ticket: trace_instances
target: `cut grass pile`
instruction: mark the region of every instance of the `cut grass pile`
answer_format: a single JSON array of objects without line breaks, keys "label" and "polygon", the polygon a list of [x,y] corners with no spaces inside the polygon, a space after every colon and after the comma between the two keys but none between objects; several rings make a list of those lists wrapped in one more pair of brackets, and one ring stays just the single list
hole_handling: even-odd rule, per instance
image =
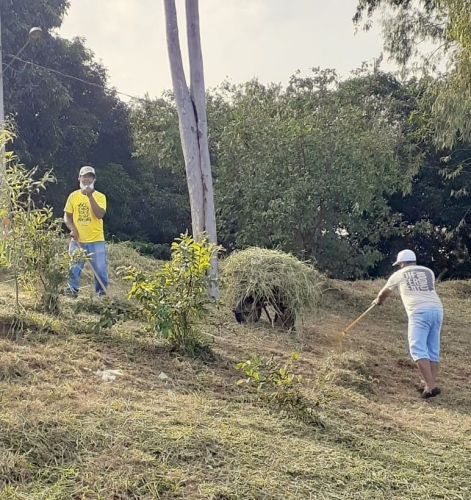
[{"label": "cut grass pile", "polygon": [[267,302],[281,315],[285,309],[297,315],[303,312],[313,312],[318,304],[321,294],[322,277],[311,264],[300,261],[291,255],[281,251],[265,249],[255,247],[232,253],[224,263],[222,276],[224,281],[224,299],[230,307],[235,308],[249,298],[254,304]]},{"label": "cut grass pile", "polygon": [[[446,310],[443,332],[442,395],[426,402],[419,399],[413,386],[419,379],[406,351],[405,314],[399,300],[393,297],[345,336],[343,353],[336,352],[334,337],[369,305],[383,282],[334,283],[341,291],[329,291],[315,324],[306,318],[295,334],[273,329],[264,320],[253,327],[235,324],[230,311],[214,312],[202,330],[217,337],[211,345],[215,355],[214,362],[206,363],[172,354],[165,344],[150,337],[139,323],[125,324],[97,334],[87,333],[65,304],[63,318],[52,318],[28,311],[27,331],[22,338],[0,338],[0,500],[94,500],[209,499],[213,500],[312,499],[471,499],[471,426],[469,382],[469,316],[471,301],[467,294],[454,292],[468,283],[445,283],[438,285]],[[305,396],[317,402],[324,429],[281,418],[258,405],[236,383],[240,375],[234,364],[255,354],[288,358],[292,351],[300,352],[300,368],[305,380]],[[0,288],[5,303],[0,315],[0,321],[7,325],[11,318],[12,293],[8,283]],[[123,375],[105,383],[94,371],[119,368]],[[121,297],[127,288],[113,281],[112,292]],[[85,321],[95,313],[89,312],[80,316]],[[169,378],[158,377],[163,371]]]}]

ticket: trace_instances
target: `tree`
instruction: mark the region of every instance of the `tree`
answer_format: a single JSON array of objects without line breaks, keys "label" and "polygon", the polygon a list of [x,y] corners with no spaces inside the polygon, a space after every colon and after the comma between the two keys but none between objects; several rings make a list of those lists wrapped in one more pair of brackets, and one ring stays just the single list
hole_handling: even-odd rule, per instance
[{"label": "tree", "polygon": [[7,64],[23,45],[31,25],[40,25],[44,33],[42,39],[28,46],[19,60],[15,61],[5,73],[5,104],[7,114],[16,131],[16,139],[11,146],[29,169],[38,165],[43,173],[52,167],[58,181],[45,192],[45,202],[54,206],[55,215],[60,216],[68,193],[77,186],[77,173],[80,165],[91,164],[97,168],[99,188],[107,193],[109,205],[106,227],[108,235],[123,239],[137,238],[162,243],[169,243],[186,228],[181,209],[175,218],[175,233],[155,224],[166,187],[167,179],[154,178],[156,173],[143,167],[138,159],[134,159],[129,106],[120,101],[115,91],[109,87],[105,69],[85,45],[83,39],[65,40],[50,32],[60,26],[69,4],[67,0],[5,0],[0,3],[2,18],[4,58]]},{"label": "tree", "polygon": [[378,240],[390,231],[392,214],[387,202],[387,196],[399,191],[407,191],[414,171],[414,153],[403,136],[404,116],[390,111],[389,96],[373,98],[351,82],[340,84],[334,71],[315,71],[309,78],[293,77],[287,90],[275,85],[265,86],[256,81],[232,88],[228,99],[232,104],[232,115],[218,143],[219,156],[216,177],[218,215],[223,242],[237,248],[252,245],[278,247],[316,261],[319,268],[339,277],[350,278],[363,275],[384,257],[377,249]]},{"label": "tree", "polygon": [[[471,252],[468,221],[471,210],[471,147],[469,143],[460,142],[450,149],[437,150],[434,143],[431,111],[428,101],[421,99],[421,94],[426,91],[427,80],[418,81],[412,80],[404,86],[410,96],[411,110],[406,133],[419,151],[421,162],[420,169],[413,180],[411,192],[406,196],[395,194],[389,198],[389,206],[399,216],[395,231],[391,233],[390,237],[380,242],[381,248],[393,255],[406,246],[416,249],[420,261],[432,268],[441,277],[466,277],[470,275],[471,267],[469,256]],[[385,269],[382,264],[376,271],[382,273]]]},{"label": "tree", "polygon": [[[372,15],[378,10],[390,12],[384,23],[385,47],[387,51],[394,60],[403,66],[410,64],[415,59],[418,66],[427,73],[436,72],[438,62],[445,60],[447,64],[447,72],[429,84],[429,91],[424,95],[432,104],[433,125],[435,142],[440,147],[452,147],[457,142],[471,140],[471,124],[469,120],[469,113],[471,109],[471,6],[467,0],[420,0],[416,2],[409,0],[359,0],[354,20],[357,25],[366,20],[365,28],[370,27]],[[436,46],[430,53],[420,55],[420,42],[429,41]]]},{"label": "tree", "polygon": [[185,177],[185,166],[178,124],[178,116],[173,95],[169,92],[155,101],[139,102],[132,106],[131,119],[135,155],[139,163],[140,184],[146,203],[143,203],[140,210],[148,223],[142,226],[151,241],[170,243],[176,236],[189,230],[191,226],[191,216],[188,189]]},{"label": "tree", "polygon": [[[471,269],[468,263],[471,250],[468,236],[470,227],[468,222],[471,210],[471,173],[470,156],[471,124],[468,117],[471,107],[471,67],[469,62],[471,54],[471,9],[468,1],[456,0],[420,0],[416,2],[401,0],[359,0],[354,22],[359,24],[365,20],[368,29],[373,14],[379,9],[389,13],[383,20],[386,51],[400,64],[415,67],[411,63],[415,59],[415,66],[420,68],[425,75],[416,87],[417,104],[411,116],[412,139],[422,152],[423,162],[420,172],[414,181],[412,195],[400,200],[396,198],[391,199],[392,207],[401,211],[406,223],[401,230],[402,244],[409,242],[418,248],[422,260],[443,275],[461,277],[469,275]],[[431,41],[435,46],[432,52],[420,55],[418,41]],[[447,61],[447,71],[443,74],[438,73],[436,65],[439,60]]]},{"label": "tree", "polygon": [[[210,243],[217,244],[217,240],[211,169],[208,145],[203,64],[200,36],[198,0],[186,0],[187,30],[190,65],[190,90],[187,84],[184,72],[179,41],[177,16],[175,4],[175,0],[164,0],[165,9],[168,52],[175,98],[179,119],[182,144],[185,161],[191,209],[193,232],[194,238],[199,238],[203,233],[207,233]],[[217,276],[217,260],[213,257],[211,273]]]}]

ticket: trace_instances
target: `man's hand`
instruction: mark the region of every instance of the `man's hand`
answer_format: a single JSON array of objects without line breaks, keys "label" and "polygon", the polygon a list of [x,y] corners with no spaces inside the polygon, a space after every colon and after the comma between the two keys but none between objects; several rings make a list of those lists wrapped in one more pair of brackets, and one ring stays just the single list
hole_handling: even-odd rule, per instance
[{"label": "man's hand", "polygon": [[372,304],[375,303],[375,305],[380,306],[384,303],[387,298],[391,295],[392,291],[386,288],[383,288],[379,293],[377,297],[373,302]]},{"label": "man's hand", "polygon": [[89,186],[86,186],[82,191],[82,193],[90,197],[93,193],[95,190]]},{"label": "man's hand", "polygon": [[77,241],[78,239],[78,232],[76,228],[75,228],[70,231],[70,235],[72,239]]}]

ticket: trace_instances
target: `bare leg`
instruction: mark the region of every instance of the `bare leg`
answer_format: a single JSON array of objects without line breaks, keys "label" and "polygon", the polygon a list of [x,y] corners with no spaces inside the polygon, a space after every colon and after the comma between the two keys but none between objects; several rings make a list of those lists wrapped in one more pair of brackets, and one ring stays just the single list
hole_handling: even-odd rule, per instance
[{"label": "bare leg", "polygon": [[438,372],[439,364],[438,362],[433,362],[431,361],[430,363],[433,380],[435,387],[436,385],[436,381]]},{"label": "bare leg", "polygon": [[423,358],[425,359],[420,359],[416,361],[416,364],[420,373],[425,381],[425,387],[424,391],[429,392],[436,388],[435,378],[434,377],[432,371],[431,363],[429,359]]}]

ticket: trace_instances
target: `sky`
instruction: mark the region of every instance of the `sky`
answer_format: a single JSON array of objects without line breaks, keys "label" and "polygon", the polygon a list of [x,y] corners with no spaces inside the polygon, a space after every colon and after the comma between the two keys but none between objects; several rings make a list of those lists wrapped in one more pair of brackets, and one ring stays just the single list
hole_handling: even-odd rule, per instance
[{"label": "sky", "polygon": [[[380,28],[377,24],[367,33],[360,31],[356,34],[352,20],[358,0],[200,0],[200,21],[206,88],[215,87],[227,79],[234,83],[242,83],[256,77],[263,83],[287,83],[290,76],[299,70],[306,75],[312,67],[335,68],[343,78],[366,61],[371,61],[380,55],[382,47]],[[84,37],[88,48],[92,49],[108,70],[111,84],[119,91],[138,97],[148,94],[152,97],[160,96],[164,90],[171,88],[171,79],[167,54],[163,0],[71,0],[70,10],[59,32],[64,38]],[[176,0],[179,17],[181,47],[187,64],[184,0]],[[393,69],[389,64],[382,63],[383,69]]]}]

